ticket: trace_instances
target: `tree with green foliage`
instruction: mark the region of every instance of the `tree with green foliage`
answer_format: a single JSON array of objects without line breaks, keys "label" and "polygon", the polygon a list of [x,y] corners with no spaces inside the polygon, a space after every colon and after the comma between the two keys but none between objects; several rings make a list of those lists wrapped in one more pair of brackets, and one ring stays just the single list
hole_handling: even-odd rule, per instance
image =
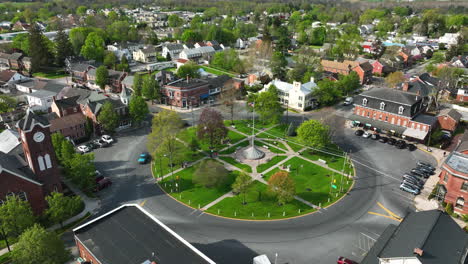
[{"label": "tree with green foliage", "polygon": [[12,48],[18,49],[22,51],[27,55],[29,55],[30,50],[29,39],[29,34],[25,33],[23,34],[19,34],[14,37],[11,44]]},{"label": "tree with green foliage", "polygon": [[171,27],[179,27],[183,25],[183,21],[178,15],[174,14],[170,15],[169,14],[168,21],[168,26]]},{"label": "tree with green foliage", "polygon": [[86,14],[87,8],[86,6],[79,6],[76,10],[76,14],[82,16],[84,16]]},{"label": "tree with green foliage", "polygon": [[55,40],[56,53],[55,60],[56,65],[62,67],[65,65],[65,59],[73,55],[73,48],[70,41],[67,33],[65,33],[61,24],[60,23],[58,29],[57,34]]},{"label": "tree with green foliage", "polygon": [[16,101],[14,98],[7,95],[0,95],[0,113],[4,113],[12,111],[16,106]]},{"label": "tree with green foliage", "polygon": [[209,160],[202,160],[197,166],[192,179],[195,184],[201,185],[207,188],[213,188],[218,187],[223,185],[227,183],[229,172],[224,166],[224,165],[214,160],[207,159]]},{"label": "tree with green foliage", "polygon": [[385,79],[386,83],[391,87],[394,88],[400,83],[404,82],[405,78],[403,72],[399,71],[395,72],[393,72],[388,75]]},{"label": "tree with green foliage", "polygon": [[37,24],[33,24],[29,30],[29,47],[35,47],[29,50],[29,55],[31,58],[31,72],[37,72],[49,66],[53,58],[51,51],[49,50],[49,46],[47,41],[45,37],[42,33]]},{"label": "tree with green foliage", "polygon": [[198,122],[197,131],[197,137],[201,140],[208,140],[211,148],[217,145],[221,144],[221,140],[227,136],[228,130],[224,124],[222,114],[212,108],[204,108],[201,114]]},{"label": "tree with green foliage", "polygon": [[280,103],[277,88],[272,84],[267,91],[259,93],[254,100],[254,104],[255,112],[259,114],[260,118],[263,122],[276,124],[280,121],[283,114],[284,110]]},{"label": "tree with green foliage", "polygon": [[333,58],[340,59],[346,58],[347,59],[356,59],[357,55],[361,53],[362,49],[361,43],[362,39],[359,34],[344,34],[336,40],[331,50],[330,54]]},{"label": "tree with green foliage", "polygon": [[106,51],[105,54],[104,58],[103,63],[106,67],[111,69],[115,69],[117,62],[117,56],[111,51]]},{"label": "tree with green foliage", "polygon": [[[77,28],[72,28],[69,33],[69,38],[74,50],[75,55],[76,54],[80,54],[82,47],[85,43],[87,37],[91,32],[96,31],[96,29],[88,27],[75,27]],[[99,32],[99,35],[101,35],[102,31],[102,29],[100,34]]]},{"label": "tree with green foliage", "polygon": [[286,71],[285,70],[288,63],[283,53],[278,51],[277,51],[273,53],[270,64],[271,70],[273,74],[274,77],[280,79],[284,79],[286,75]]},{"label": "tree with green foliage", "polygon": [[178,149],[177,139],[176,136],[180,131],[183,127],[183,122],[179,115],[174,111],[163,110],[154,116],[152,122],[152,130],[148,137],[147,148],[149,152],[154,154],[158,152],[165,155],[169,155],[169,163],[171,166],[171,173],[173,173],[173,163],[176,157]]},{"label": "tree with green foliage", "polygon": [[109,76],[109,72],[105,65],[100,65],[96,70],[96,83],[101,89],[105,89],[106,84],[107,86]]},{"label": "tree with green foliage", "polygon": [[120,62],[116,67],[117,70],[119,71],[130,72],[130,69],[127,57],[124,55],[122,55]]},{"label": "tree with green foliage", "polygon": [[95,32],[91,32],[86,38],[86,40],[84,44],[81,48],[81,55],[82,55],[86,58],[91,60],[102,61],[104,56],[104,41],[102,37]]},{"label": "tree with green foliage", "polygon": [[62,264],[71,259],[71,254],[65,247],[64,242],[53,232],[49,232],[44,228],[37,224],[24,232],[20,237],[18,243],[15,244],[15,249],[12,256],[14,263],[23,264],[43,263],[54,264]]},{"label": "tree with green foliage", "polygon": [[61,159],[59,160],[62,165],[66,167],[68,166],[68,162],[72,159],[74,154],[75,154],[75,150],[73,146],[70,141],[69,141],[64,138],[64,140],[62,140],[60,147],[60,157]]},{"label": "tree with green foliage", "polygon": [[231,185],[233,192],[243,194],[243,200],[242,204],[244,205],[247,204],[246,199],[246,193],[249,187],[250,187],[252,183],[252,179],[247,173],[243,172],[241,172],[236,178],[234,183]]},{"label": "tree with green foliage", "polygon": [[186,29],[188,30],[185,30],[181,37],[181,40],[186,43],[193,43],[201,41],[203,41],[203,36],[198,32],[190,29]]},{"label": "tree with green foliage", "polygon": [[54,150],[56,156],[59,161],[63,160],[62,159],[61,151],[62,147],[62,143],[65,139],[64,135],[56,132],[51,134],[51,140]]},{"label": "tree with green foliage", "polygon": [[131,26],[128,21],[115,21],[106,28],[106,31],[109,38],[111,42],[119,42],[123,43],[129,41],[134,41],[134,39],[132,39],[131,32],[132,27]]},{"label": "tree with green foliage", "polygon": [[120,118],[116,111],[115,112],[114,106],[111,102],[107,101],[106,101],[102,107],[98,115],[98,122],[101,124],[105,131],[109,132],[113,132],[117,127],[119,123]]},{"label": "tree with green foliage", "polygon": [[200,66],[192,62],[189,62],[179,67],[179,68],[177,71],[177,76],[180,78],[188,78],[186,77],[193,78],[199,78],[200,76],[200,74],[198,70],[200,69]]},{"label": "tree with green foliage", "polygon": [[376,35],[381,38],[385,38],[387,35],[387,33],[393,31],[394,27],[394,25],[391,20],[390,22],[388,19],[383,19],[377,24],[376,28],[378,32],[377,31]]},{"label": "tree with green foliage", "polygon": [[142,90],[143,80],[143,75],[139,74],[135,74],[134,76],[133,83],[133,88],[134,94],[137,96],[141,96],[142,94]]},{"label": "tree with green foliage", "polygon": [[18,195],[14,195],[10,196],[6,196],[6,200],[0,208],[0,230],[9,237],[16,237],[20,235],[23,231],[30,227],[34,224],[34,216],[30,205],[27,201],[23,201]]},{"label": "tree with green foliage", "polygon": [[239,58],[239,54],[233,49],[228,49],[230,50],[227,50],[215,53],[213,59],[212,59],[210,64],[218,68],[223,69],[227,71],[232,71],[240,73],[244,73],[245,71],[244,62]]},{"label": "tree with green foliage", "polygon": [[196,137],[192,137],[191,141],[190,142],[190,147],[189,145],[190,149],[194,152],[197,151],[200,147],[198,140],[197,141]]},{"label": "tree with green foliage", "polygon": [[297,135],[300,142],[308,146],[315,148],[322,148],[326,146],[326,145],[330,143],[330,134],[329,127],[323,124],[317,120],[309,120],[302,123],[297,130]]},{"label": "tree with green foliage", "polygon": [[75,153],[71,159],[67,163],[67,175],[72,181],[75,184],[83,191],[87,193],[91,193],[95,188],[96,184],[95,179],[95,173],[96,169],[94,163],[94,153],[82,154]]},{"label": "tree with green foliage", "polygon": [[360,77],[359,76],[356,72],[352,71],[350,74],[346,75],[340,75],[337,84],[343,95],[347,95],[355,91],[359,88],[361,87]]},{"label": "tree with green foliage", "polygon": [[319,104],[326,106],[334,104],[342,95],[342,91],[341,91],[336,83],[328,79],[322,79],[324,80],[318,82],[317,84],[317,88],[313,90],[313,95],[316,97]]},{"label": "tree with green foliage", "polygon": [[141,92],[144,97],[148,100],[149,100],[153,103],[154,100],[159,99],[161,97],[159,84],[152,75],[147,75],[143,80],[143,82]]},{"label": "tree with green foliage", "polygon": [[269,178],[268,183],[268,189],[271,193],[275,194],[279,205],[283,205],[290,201],[294,200],[295,190],[295,184],[293,180],[286,171],[278,171]]},{"label": "tree with green foliage", "polygon": [[135,95],[131,97],[129,104],[129,112],[132,119],[136,124],[140,124],[146,117],[149,113],[148,105],[146,103],[144,99],[140,96]]},{"label": "tree with green foliage", "polygon": [[310,45],[314,45],[321,46],[323,45],[326,37],[326,29],[323,27],[318,27],[314,29],[313,29],[309,38],[309,41]]},{"label": "tree with green foliage", "polygon": [[45,213],[52,222],[59,223],[63,228],[63,222],[78,213],[78,210],[84,205],[79,196],[64,196],[62,193],[54,192],[49,195],[45,198],[48,204],[48,207]]}]

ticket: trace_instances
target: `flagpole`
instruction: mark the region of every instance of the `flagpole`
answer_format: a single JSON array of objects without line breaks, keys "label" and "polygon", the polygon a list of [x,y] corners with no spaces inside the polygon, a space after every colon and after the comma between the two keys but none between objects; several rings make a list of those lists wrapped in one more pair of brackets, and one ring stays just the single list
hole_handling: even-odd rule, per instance
[{"label": "flagpole", "polygon": [[252,107],[253,107],[252,118],[253,122],[252,131],[252,146],[254,145],[255,125],[255,120],[254,116],[255,112],[255,102],[253,102]]}]

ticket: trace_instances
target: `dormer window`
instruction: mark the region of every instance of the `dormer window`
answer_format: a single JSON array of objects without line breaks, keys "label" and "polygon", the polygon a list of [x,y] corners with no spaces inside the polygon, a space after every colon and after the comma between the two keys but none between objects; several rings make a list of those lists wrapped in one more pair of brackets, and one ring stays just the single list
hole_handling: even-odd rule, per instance
[{"label": "dormer window", "polygon": [[367,105],[367,100],[365,97],[362,102],[362,105],[365,106]]},{"label": "dormer window", "polygon": [[380,110],[384,110],[385,108],[385,104],[386,103],[382,102],[380,104]]},{"label": "dormer window", "polygon": [[400,106],[398,110],[398,114],[403,114],[404,108],[403,106]]}]

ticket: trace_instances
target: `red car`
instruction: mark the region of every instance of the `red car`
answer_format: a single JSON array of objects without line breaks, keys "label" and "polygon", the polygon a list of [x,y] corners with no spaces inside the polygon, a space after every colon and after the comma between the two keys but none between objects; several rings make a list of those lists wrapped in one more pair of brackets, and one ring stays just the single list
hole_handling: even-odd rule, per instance
[{"label": "red car", "polygon": [[95,192],[99,191],[108,187],[112,185],[112,181],[108,178],[105,177],[103,178],[99,181],[97,183],[95,188]]},{"label": "red car", "polygon": [[339,257],[337,261],[337,264],[359,264],[356,262],[351,260],[344,257]]}]

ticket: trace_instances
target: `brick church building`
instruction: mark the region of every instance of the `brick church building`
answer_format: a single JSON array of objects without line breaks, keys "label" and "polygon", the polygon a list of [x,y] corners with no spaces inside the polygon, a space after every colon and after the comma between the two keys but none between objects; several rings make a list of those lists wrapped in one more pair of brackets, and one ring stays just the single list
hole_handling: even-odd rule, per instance
[{"label": "brick church building", "polygon": [[19,138],[22,147],[7,153],[0,152],[0,205],[4,203],[8,196],[17,195],[21,199],[29,202],[35,214],[41,214],[47,205],[45,199],[46,196],[55,191],[61,192],[60,172],[51,139],[50,130],[50,125],[46,118],[35,114],[32,110],[28,110],[26,116],[17,123]]}]

